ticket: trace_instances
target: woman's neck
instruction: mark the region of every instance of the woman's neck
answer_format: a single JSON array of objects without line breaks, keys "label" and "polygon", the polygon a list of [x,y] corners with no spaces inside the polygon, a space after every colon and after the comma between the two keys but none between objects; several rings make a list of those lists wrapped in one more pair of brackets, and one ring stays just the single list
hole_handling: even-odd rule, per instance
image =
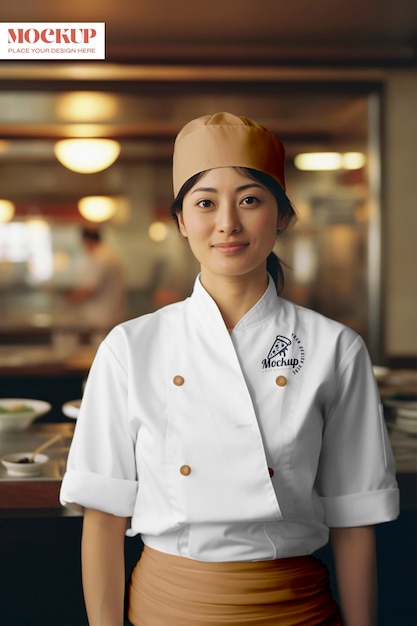
[{"label": "woman's neck", "polygon": [[239,277],[230,277],[218,276],[214,279],[202,272],[201,277],[201,283],[216,303],[220,311],[227,328],[230,333],[242,317],[255,305],[265,292],[268,286],[268,277],[265,272],[262,277],[248,277],[247,275]]}]

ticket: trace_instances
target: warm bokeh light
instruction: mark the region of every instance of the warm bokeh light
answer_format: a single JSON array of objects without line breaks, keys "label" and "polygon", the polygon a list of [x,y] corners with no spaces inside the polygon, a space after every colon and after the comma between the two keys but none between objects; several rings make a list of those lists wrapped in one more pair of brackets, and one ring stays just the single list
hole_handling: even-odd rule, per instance
[{"label": "warm bokeh light", "polygon": [[294,159],[294,163],[297,169],[305,171],[329,171],[343,169],[353,170],[362,168],[366,164],[366,159],[364,153],[354,152],[341,153],[337,152],[317,152],[313,153],[299,153]]},{"label": "warm bokeh light", "polygon": [[116,97],[111,94],[100,92],[70,92],[62,94],[58,97],[56,107],[56,116],[62,120],[73,122],[92,122],[109,120],[117,116],[118,108],[118,102]]},{"label": "warm bokeh light", "polygon": [[353,170],[360,169],[364,166],[366,162],[366,158],[364,154],[359,152],[349,152],[344,154],[343,155],[343,168],[349,170]]},{"label": "warm bokeh light", "polygon": [[8,141],[4,140],[0,140],[0,154],[5,153],[10,149],[10,144]]},{"label": "warm bokeh light", "polygon": [[115,140],[98,138],[68,139],[58,141],[54,147],[54,151],[57,158],[62,164],[69,169],[78,173],[94,173],[105,169],[112,165],[119,156],[121,147],[119,143]]},{"label": "warm bokeh light", "polygon": [[29,233],[33,233],[34,231],[38,232],[38,233],[42,231],[50,233],[50,227],[48,223],[45,219],[35,217],[27,220],[26,224],[29,230]]},{"label": "warm bokeh light", "polygon": [[13,219],[15,212],[15,208],[14,204],[10,201],[5,199],[0,199],[0,222],[3,223],[9,222]]},{"label": "warm bokeh light", "polygon": [[108,220],[113,217],[116,212],[117,204],[115,199],[107,196],[88,196],[81,199],[78,204],[78,208],[81,215],[86,219],[93,222],[102,222]]},{"label": "warm bokeh light", "polygon": [[148,234],[151,240],[155,242],[161,242],[167,238],[168,230],[167,226],[164,222],[158,221],[151,223],[148,230]]},{"label": "warm bokeh light", "polygon": [[324,152],[320,153],[302,153],[297,155],[294,159],[295,166],[300,170],[309,171],[327,171],[340,169],[342,161],[341,154],[336,152]]}]

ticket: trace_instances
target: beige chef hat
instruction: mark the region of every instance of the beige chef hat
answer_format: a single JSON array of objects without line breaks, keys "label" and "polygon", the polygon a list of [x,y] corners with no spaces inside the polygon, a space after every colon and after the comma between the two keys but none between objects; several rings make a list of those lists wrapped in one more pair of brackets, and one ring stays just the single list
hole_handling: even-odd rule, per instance
[{"label": "beige chef hat", "polygon": [[183,184],[192,176],[200,172],[214,168],[230,166],[237,166],[250,168],[264,172],[276,180],[285,191],[285,178],[284,173],[285,151],[283,144],[267,129],[247,117],[239,117],[227,112],[220,112],[215,114],[201,117],[193,120],[186,124],[179,133],[175,141],[173,159],[173,183],[175,198]]}]

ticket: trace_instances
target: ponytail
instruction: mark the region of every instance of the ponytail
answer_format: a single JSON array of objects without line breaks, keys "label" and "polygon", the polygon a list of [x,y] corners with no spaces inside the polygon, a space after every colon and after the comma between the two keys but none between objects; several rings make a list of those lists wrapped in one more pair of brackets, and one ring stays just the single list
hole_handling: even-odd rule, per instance
[{"label": "ponytail", "polygon": [[277,255],[272,251],[267,258],[266,267],[267,271],[271,276],[275,284],[278,294],[282,291],[284,287],[285,279],[282,264]]}]

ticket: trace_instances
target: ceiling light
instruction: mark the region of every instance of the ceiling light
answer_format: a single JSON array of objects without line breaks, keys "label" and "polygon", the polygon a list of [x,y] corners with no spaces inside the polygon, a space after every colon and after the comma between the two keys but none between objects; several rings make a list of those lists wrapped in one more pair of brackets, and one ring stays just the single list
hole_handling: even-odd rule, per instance
[{"label": "ceiling light", "polygon": [[118,107],[117,100],[112,94],[101,92],[69,92],[60,95],[57,100],[56,111],[57,117],[66,121],[91,122],[112,119],[117,116]]},{"label": "ceiling light", "polygon": [[103,222],[113,217],[116,212],[116,208],[117,208],[115,199],[107,196],[87,196],[79,200],[78,207],[80,214],[86,219],[93,222]]},{"label": "ceiling light", "polygon": [[349,170],[353,170],[360,169],[364,166],[366,162],[366,158],[364,154],[359,152],[350,152],[343,154],[342,158],[343,164],[343,168]]},{"label": "ceiling light", "polygon": [[120,144],[116,141],[108,139],[95,139],[67,139],[58,141],[54,147],[54,151],[57,158],[64,166],[73,171],[80,173],[94,173],[105,169],[114,163],[120,153]]},{"label": "ceiling light", "polygon": [[335,170],[340,169],[342,160],[341,154],[336,152],[323,152],[321,153],[302,153],[297,155],[294,160],[296,167],[301,170],[311,171],[328,170]]},{"label": "ceiling light", "polygon": [[10,201],[5,199],[0,199],[0,223],[5,223],[10,221],[13,219],[15,212],[15,208],[14,204]]},{"label": "ceiling light", "polygon": [[299,153],[294,159],[294,163],[297,169],[305,171],[328,171],[344,169],[359,169],[364,166],[366,159],[364,153],[354,152],[343,153],[335,152],[317,152],[315,153]]}]

